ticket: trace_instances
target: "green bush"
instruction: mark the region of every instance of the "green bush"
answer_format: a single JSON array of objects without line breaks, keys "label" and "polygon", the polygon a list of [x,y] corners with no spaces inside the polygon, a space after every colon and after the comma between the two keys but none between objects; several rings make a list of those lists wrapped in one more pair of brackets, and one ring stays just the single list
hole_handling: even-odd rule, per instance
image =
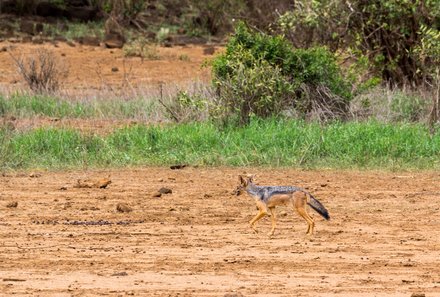
[{"label": "green bush", "polygon": [[324,117],[336,117],[343,116],[347,109],[348,102],[352,97],[350,85],[342,75],[334,55],[325,48],[319,47],[308,49],[294,49],[288,41],[280,36],[272,36],[250,30],[244,23],[240,22],[227,45],[225,53],[218,56],[213,62],[213,82],[218,91],[219,97],[219,105],[223,116],[237,115],[239,123],[246,124],[252,114],[262,118],[281,114],[282,110],[291,109],[303,115],[321,110]]},{"label": "green bush", "polygon": [[216,83],[218,88],[221,89],[221,97],[214,111],[216,115],[226,115],[231,113],[236,115],[232,118],[242,125],[249,123],[250,118],[253,114],[259,117],[267,118],[275,114],[279,114],[288,103],[290,98],[295,96],[293,86],[290,82],[287,77],[282,75],[280,68],[272,65],[265,60],[260,59],[256,59],[250,66],[246,66],[243,62],[237,61],[235,65],[234,75],[229,75],[224,79],[218,80]]}]

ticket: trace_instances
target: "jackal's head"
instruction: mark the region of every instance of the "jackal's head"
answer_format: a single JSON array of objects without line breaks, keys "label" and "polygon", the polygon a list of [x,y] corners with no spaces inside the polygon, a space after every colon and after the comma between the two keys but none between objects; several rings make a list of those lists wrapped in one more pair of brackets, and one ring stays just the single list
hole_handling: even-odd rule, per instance
[{"label": "jackal's head", "polygon": [[238,196],[245,192],[249,185],[253,183],[253,181],[254,175],[249,175],[245,176],[239,175],[239,184],[233,192],[234,195]]}]

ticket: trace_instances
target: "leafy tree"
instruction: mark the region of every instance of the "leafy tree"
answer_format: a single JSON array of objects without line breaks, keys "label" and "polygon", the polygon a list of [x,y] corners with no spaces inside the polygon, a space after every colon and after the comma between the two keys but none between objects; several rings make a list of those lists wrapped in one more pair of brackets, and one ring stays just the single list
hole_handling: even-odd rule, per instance
[{"label": "leafy tree", "polygon": [[426,81],[427,73],[426,60],[416,49],[422,41],[424,34],[422,29],[427,28],[435,30],[440,30],[440,2],[436,0],[361,0],[357,1],[331,0],[316,1],[298,0],[294,9],[282,15],[279,19],[277,29],[285,33],[290,40],[301,40],[295,45],[307,48],[317,43],[328,45],[333,51],[341,50],[346,53],[352,53],[354,58],[368,57],[369,62],[384,81],[397,85],[410,84],[419,85]]}]

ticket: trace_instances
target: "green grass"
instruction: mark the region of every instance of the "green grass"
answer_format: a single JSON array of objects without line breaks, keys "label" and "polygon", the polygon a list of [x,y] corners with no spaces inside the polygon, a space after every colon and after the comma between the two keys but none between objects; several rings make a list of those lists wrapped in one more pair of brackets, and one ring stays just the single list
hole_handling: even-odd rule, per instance
[{"label": "green grass", "polygon": [[45,24],[44,31],[45,35],[49,36],[54,37],[58,35],[64,36],[67,40],[74,40],[75,38],[79,38],[89,36],[94,36],[100,39],[104,38],[104,24],[101,22],[89,22],[85,23],[77,22],[66,22],[68,30],[61,30],[55,25],[49,24]]},{"label": "green grass", "polygon": [[28,131],[11,131],[6,129],[0,130],[0,169],[41,168],[115,167],[138,165],[167,165],[179,163],[214,166],[220,165],[235,166],[286,166],[308,168],[368,168],[401,169],[440,169],[440,133],[431,137],[427,129],[421,124],[384,124],[376,122],[359,123],[355,122],[329,124],[325,126],[293,120],[274,120],[254,121],[248,126],[240,128],[232,127],[221,129],[209,123],[197,123],[161,126],[153,125],[149,126],[139,125],[116,130],[106,136],[85,134],[73,129],[42,128]]},{"label": "green grass", "polygon": [[86,100],[80,101],[60,99],[53,96],[22,94],[15,94],[7,98],[0,95],[0,115],[6,115],[13,116],[17,118],[28,118],[38,116],[42,116],[64,118],[100,118],[123,119],[131,119],[146,118],[154,112],[155,107],[153,101],[149,99],[138,98],[129,100],[111,99]]}]

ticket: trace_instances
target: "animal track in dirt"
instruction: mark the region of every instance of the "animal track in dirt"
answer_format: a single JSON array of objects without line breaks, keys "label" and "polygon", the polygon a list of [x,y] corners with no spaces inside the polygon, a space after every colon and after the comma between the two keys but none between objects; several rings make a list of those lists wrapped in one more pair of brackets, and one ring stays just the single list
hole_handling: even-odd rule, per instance
[{"label": "animal track in dirt", "polygon": [[39,225],[40,224],[45,225],[43,224],[50,225],[56,225],[60,224],[65,225],[76,225],[93,226],[114,225],[124,225],[137,224],[141,224],[145,222],[145,220],[121,220],[117,221],[101,220],[89,220],[85,221],[73,220],[60,221],[56,220],[32,220],[32,223],[35,224]]}]

